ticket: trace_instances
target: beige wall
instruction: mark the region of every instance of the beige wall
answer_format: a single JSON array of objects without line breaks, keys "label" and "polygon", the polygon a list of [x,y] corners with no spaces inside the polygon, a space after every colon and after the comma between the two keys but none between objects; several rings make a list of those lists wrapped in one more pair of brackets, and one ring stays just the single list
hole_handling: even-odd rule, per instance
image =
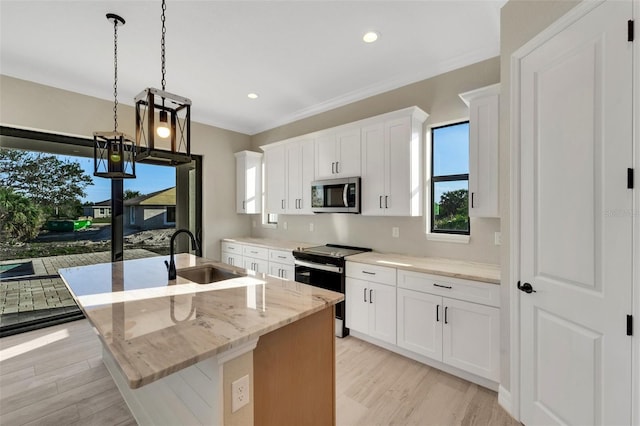
[{"label": "beige wall", "polygon": [[511,271],[510,264],[509,228],[512,220],[509,207],[510,199],[510,158],[511,154],[510,127],[510,100],[511,92],[510,77],[511,69],[510,65],[511,55],[519,48],[579,3],[579,1],[567,0],[544,1],[534,0],[511,0],[501,8],[501,55],[500,59],[501,89],[500,122],[500,203],[502,242],[500,258],[502,283],[501,318],[502,337],[501,342],[501,384],[505,389],[510,390],[509,329],[509,286],[516,284],[507,282]]},{"label": "beige wall", "polygon": [[[2,75],[0,79],[0,122],[4,125],[25,127],[48,132],[64,133],[91,138],[95,130],[113,130],[113,102],[99,99]],[[220,259],[220,239],[229,236],[248,235],[250,231],[249,218],[235,214],[235,160],[233,153],[250,148],[250,138],[246,135],[198,123],[192,123],[192,154],[203,155],[203,246],[204,256],[214,259]],[[118,110],[119,130],[131,135],[135,133],[134,108],[120,103]]]},{"label": "beige wall", "polygon": [[[469,244],[448,243],[427,241],[425,235],[426,221],[422,218],[383,218],[354,215],[331,214],[327,215],[302,216],[282,215],[277,229],[261,228],[259,218],[254,219],[258,225],[252,228],[252,236],[256,236],[322,243],[340,243],[370,247],[382,252],[391,252],[464,259],[483,262],[498,263],[500,254],[499,247],[494,245],[494,232],[499,231],[500,223],[499,219],[471,219],[472,236]],[[460,93],[499,82],[499,57],[488,60],[384,93],[308,118],[252,136],[251,141],[253,150],[260,151],[259,146],[277,141],[415,105],[430,114],[426,126],[468,119],[468,109],[458,96]],[[400,227],[400,238],[391,238],[391,227]],[[309,223],[314,223],[314,232],[310,231]],[[283,222],[287,222],[287,230],[283,230]]]}]

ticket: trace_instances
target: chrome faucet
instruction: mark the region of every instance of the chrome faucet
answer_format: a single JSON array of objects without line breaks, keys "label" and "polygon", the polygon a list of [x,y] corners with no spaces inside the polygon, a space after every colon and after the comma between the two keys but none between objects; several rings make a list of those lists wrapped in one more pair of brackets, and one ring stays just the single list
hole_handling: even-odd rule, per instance
[{"label": "chrome faucet", "polygon": [[176,279],[176,269],[174,257],[174,243],[177,236],[182,233],[186,233],[190,237],[192,245],[192,250],[199,250],[200,246],[198,241],[190,231],[186,229],[179,229],[172,234],[170,241],[170,259],[168,263],[165,259],[165,264],[167,268],[168,272],[168,279],[172,280]]}]

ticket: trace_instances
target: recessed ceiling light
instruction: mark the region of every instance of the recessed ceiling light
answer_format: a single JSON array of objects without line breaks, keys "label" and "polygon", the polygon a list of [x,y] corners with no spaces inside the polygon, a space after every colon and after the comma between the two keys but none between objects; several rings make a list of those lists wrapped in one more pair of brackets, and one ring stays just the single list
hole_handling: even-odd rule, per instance
[{"label": "recessed ceiling light", "polygon": [[258,94],[254,93],[250,93],[246,96],[248,96],[248,98],[253,99],[257,99],[259,97]]},{"label": "recessed ceiling light", "polygon": [[367,43],[372,43],[376,41],[379,37],[379,33],[378,33],[374,31],[370,31],[366,33],[365,33],[363,37],[363,41]]}]

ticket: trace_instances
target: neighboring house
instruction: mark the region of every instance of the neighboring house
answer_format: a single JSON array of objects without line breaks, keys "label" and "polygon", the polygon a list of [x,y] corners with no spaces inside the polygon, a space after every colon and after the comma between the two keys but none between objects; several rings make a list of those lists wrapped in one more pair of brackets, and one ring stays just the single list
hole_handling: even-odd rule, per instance
[{"label": "neighboring house", "polygon": [[95,219],[100,218],[111,218],[111,199],[105,200],[94,204],[89,206],[83,206],[83,216],[90,216]]},{"label": "neighboring house", "polygon": [[176,194],[175,186],[167,189],[144,195],[130,199],[124,201],[124,206],[125,224],[131,227],[142,229],[155,229],[175,226]]}]

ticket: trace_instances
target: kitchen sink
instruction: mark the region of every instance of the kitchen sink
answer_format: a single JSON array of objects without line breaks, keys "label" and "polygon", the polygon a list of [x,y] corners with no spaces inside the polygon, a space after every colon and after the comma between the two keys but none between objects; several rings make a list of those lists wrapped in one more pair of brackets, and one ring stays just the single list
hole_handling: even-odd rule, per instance
[{"label": "kitchen sink", "polygon": [[200,265],[202,266],[197,266],[179,269],[176,272],[178,276],[199,284],[207,284],[220,281],[241,277],[246,275],[242,273],[226,270],[218,268],[212,265]]}]

